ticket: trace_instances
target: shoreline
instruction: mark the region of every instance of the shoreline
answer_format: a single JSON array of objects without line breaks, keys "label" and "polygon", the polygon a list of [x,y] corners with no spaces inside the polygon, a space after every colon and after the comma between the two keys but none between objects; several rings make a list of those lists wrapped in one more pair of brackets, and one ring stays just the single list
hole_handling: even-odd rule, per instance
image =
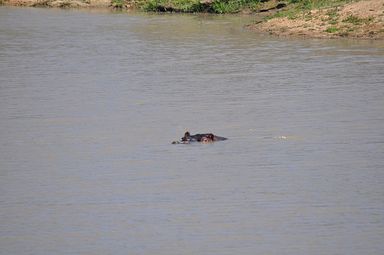
[{"label": "shoreline", "polygon": [[315,9],[298,13],[294,15],[290,16],[272,18],[260,23],[248,25],[249,29],[260,32],[262,32],[281,37],[293,37],[337,39],[338,38],[359,39],[384,40],[384,0],[363,0],[357,2],[349,3],[337,6],[320,9]]},{"label": "shoreline", "polygon": [[[280,8],[275,7],[282,3],[277,0],[269,0],[264,4],[259,6],[257,12],[244,8],[238,14],[258,17],[256,23],[247,25],[246,28],[252,31],[263,33],[280,37],[293,37],[327,39],[334,39],[338,38],[357,39],[384,40],[384,0],[363,0],[340,4],[336,6],[306,10],[296,10],[294,4],[285,4]],[[0,0],[0,6],[13,6],[57,8],[64,8],[62,9],[74,8],[104,9],[128,11],[139,9],[140,3],[133,0],[126,1],[118,0]],[[181,12],[183,11],[166,10],[161,12]],[[207,11],[200,11],[203,13]]]},{"label": "shoreline", "polygon": [[64,9],[73,8],[73,9],[78,8],[94,8],[109,9],[113,8],[112,2],[109,0],[0,0],[0,6],[9,6],[26,7],[49,8],[60,8]]}]

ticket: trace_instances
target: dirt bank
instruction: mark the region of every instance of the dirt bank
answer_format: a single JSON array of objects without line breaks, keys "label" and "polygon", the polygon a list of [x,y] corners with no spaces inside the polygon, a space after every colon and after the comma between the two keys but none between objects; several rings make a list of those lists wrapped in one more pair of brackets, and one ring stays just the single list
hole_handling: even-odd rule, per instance
[{"label": "dirt bank", "polygon": [[111,0],[0,0],[5,5],[17,6],[40,7],[48,7],[71,8],[77,8],[88,7],[103,8],[110,7],[111,5]]},{"label": "dirt bank", "polygon": [[351,3],[336,7],[313,10],[293,14],[286,17],[273,18],[264,22],[252,25],[249,28],[280,36],[296,36],[320,38],[334,38],[343,37],[369,39],[384,39],[384,0],[364,0],[357,2]]}]

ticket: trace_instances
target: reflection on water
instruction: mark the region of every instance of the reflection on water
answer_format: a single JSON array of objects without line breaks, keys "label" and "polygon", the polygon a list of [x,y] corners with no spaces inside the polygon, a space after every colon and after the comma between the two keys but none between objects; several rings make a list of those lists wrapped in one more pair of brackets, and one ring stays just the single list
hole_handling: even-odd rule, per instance
[{"label": "reflection on water", "polygon": [[[384,221],[384,159],[384,44],[379,41],[322,40],[281,39],[250,33],[242,28],[253,17],[180,15],[151,15],[1,7],[0,15],[0,254],[328,254],[379,254],[383,251]],[[171,141],[179,139],[187,128],[192,132],[212,132],[230,139],[215,144],[171,145]]]}]

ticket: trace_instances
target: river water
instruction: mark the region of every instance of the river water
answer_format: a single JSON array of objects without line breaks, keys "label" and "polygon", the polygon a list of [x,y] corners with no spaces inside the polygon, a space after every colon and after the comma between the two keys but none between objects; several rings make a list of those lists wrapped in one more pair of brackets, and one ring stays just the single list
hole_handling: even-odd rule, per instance
[{"label": "river water", "polygon": [[[72,10],[17,8],[1,7],[0,16],[0,254],[108,254],[119,255],[250,254],[293,255],[322,254],[375,255],[384,253],[384,42],[376,41],[289,39],[271,37],[247,31],[243,26],[252,21],[252,17],[192,15],[151,15]],[[192,133],[211,132],[230,139],[212,144],[171,145],[187,130]]]}]

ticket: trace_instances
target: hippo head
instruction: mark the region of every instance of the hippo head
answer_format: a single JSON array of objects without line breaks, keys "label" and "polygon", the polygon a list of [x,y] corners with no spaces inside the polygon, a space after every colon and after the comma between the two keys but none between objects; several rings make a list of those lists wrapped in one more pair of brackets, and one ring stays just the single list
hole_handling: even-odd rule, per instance
[{"label": "hippo head", "polygon": [[204,143],[209,143],[214,141],[214,135],[212,134],[209,134],[205,135],[203,138],[202,136],[201,142]]},{"label": "hippo head", "polygon": [[187,133],[186,131],[184,135],[181,139],[181,141],[185,142],[190,140],[190,134],[187,130]]}]

